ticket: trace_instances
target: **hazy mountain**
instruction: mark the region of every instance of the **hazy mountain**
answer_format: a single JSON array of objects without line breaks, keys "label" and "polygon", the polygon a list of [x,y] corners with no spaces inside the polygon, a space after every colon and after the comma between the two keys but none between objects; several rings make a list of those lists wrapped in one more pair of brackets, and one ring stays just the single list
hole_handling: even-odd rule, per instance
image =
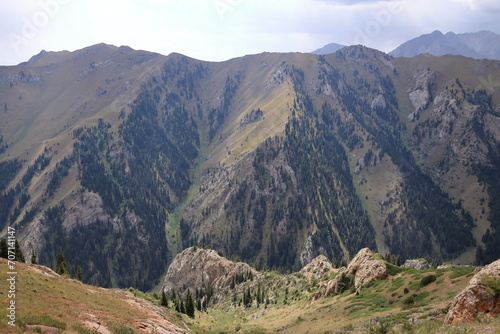
[{"label": "hazy mountain", "polygon": [[422,53],[427,53],[438,56],[449,54],[456,55],[460,55],[477,59],[500,59],[500,35],[487,31],[483,31],[472,33],[457,34],[450,32],[444,34],[436,30],[430,34],[426,34],[404,43],[389,54],[395,57],[412,57]]},{"label": "hazy mountain", "polygon": [[313,51],[311,53],[319,55],[322,55],[334,53],[339,50],[346,46],[344,45],[343,45],[335,43],[331,43],[329,44],[328,44],[323,47]]},{"label": "hazy mountain", "polygon": [[81,265],[86,283],[146,289],[158,284],[173,256],[189,246],[204,245],[218,250],[222,255],[264,267],[295,271],[321,253],[334,260],[351,259],[363,246],[400,255],[402,259],[425,256],[458,262],[487,262],[500,257],[500,144],[499,90],[493,78],[500,77],[499,61],[423,55],[412,58],[393,58],[378,51],[359,46],[348,47],[329,55],[264,53],[216,63],[196,60],[175,53],[168,56],[101,44],[73,52],[43,52],[21,65],[0,68],[0,226],[5,233],[7,224],[16,225],[16,234],[26,255],[34,251],[42,264],[53,265],[56,254],[62,250],[72,270]]}]

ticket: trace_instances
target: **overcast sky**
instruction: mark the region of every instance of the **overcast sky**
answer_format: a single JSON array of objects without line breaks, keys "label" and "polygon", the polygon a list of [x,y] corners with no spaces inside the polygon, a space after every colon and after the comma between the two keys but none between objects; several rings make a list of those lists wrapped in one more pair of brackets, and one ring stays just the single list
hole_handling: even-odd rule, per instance
[{"label": "overcast sky", "polygon": [[460,33],[487,30],[500,33],[500,0],[393,0],[385,1],[363,0],[128,0],[0,0],[0,65],[13,65],[27,60],[42,49],[49,51],[74,50],[102,42],[118,46],[123,45],[167,55],[173,51],[203,60],[220,61],[244,55],[267,51],[284,52],[310,52],[332,42],[348,45],[361,44],[388,52],[407,40],[437,30]]}]

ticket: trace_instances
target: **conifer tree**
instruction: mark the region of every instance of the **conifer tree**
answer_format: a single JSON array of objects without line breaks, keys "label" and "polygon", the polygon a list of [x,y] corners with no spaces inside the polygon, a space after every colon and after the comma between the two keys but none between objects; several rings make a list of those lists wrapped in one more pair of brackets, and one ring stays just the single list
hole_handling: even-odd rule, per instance
[{"label": "conifer tree", "polygon": [[182,313],[186,314],[185,306],[183,301],[181,300],[180,299],[179,306],[179,312]]},{"label": "conifer tree", "polygon": [[36,253],[33,251],[31,257],[31,264],[38,264],[37,261]]},{"label": "conifer tree", "polygon": [[202,307],[201,298],[198,298],[197,301],[197,307],[198,311],[200,311],[201,313]]},{"label": "conifer tree", "polygon": [[8,250],[7,239],[1,239],[0,242],[0,257],[4,258],[8,258]]},{"label": "conifer tree", "polygon": [[168,307],[168,301],[165,291],[162,291],[161,300],[161,305],[165,307]]},{"label": "conifer tree", "polygon": [[189,316],[190,318],[194,318],[195,314],[195,307],[193,297],[189,289],[188,289],[186,297],[185,312],[185,314]]},{"label": "conifer tree", "polygon": [[79,265],[77,268],[77,279],[80,281],[84,280],[83,279],[83,271],[81,267]]},{"label": "conifer tree", "polygon": [[70,273],[63,254],[61,253],[63,252],[59,252],[57,255],[56,260],[56,267],[55,269],[56,273],[60,274],[61,275],[70,275]]},{"label": "conifer tree", "polygon": [[17,239],[15,242],[15,261],[20,262],[25,262],[25,259],[23,254],[20,248]]}]

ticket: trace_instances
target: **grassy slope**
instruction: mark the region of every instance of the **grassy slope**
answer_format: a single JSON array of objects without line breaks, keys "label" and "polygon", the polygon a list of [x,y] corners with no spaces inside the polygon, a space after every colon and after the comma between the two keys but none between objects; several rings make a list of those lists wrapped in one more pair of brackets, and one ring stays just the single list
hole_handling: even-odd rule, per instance
[{"label": "grassy slope", "polygon": [[[263,285],[273,286],[272,290],[278,297],[270,297],[277,302],[267,307],[261,304],[258,308],[255,303],[249,308],[235,307],[226,302],[209,309],[208,313],[197,313],[196,319],[186,322],[196,333],[269,333],[273,332],[290,333],[363,333],[380,330],[384,327],[397,333],[404,331],[418,333],[438,332],[453,333],[457,330],[454,326],[443,326],[444,315],[443,310],[447,308],[453,297],[463,289],[473,274],[474,267],[459,268],[417,271],[413,269],[406,269],[382,281],[375,282],[361,290],[359,294],[347,292],[341,295],[313,300],[313,296],[328,278],[322,281],[308,281],[296,273],[288,276],[270,274]],[[498,333],[500,329],[500,319],[494,320],[482,319],[478,322],[459,326],[463,332],[469,333],[478,328],[482,329],[489,333]],[[435,275],[438,280],[423,287],[419,281],[427,275]],[[414,300],[414,304],[405,304],[405,300],[412,296]],[[289,294],[285,305],[285,291],[288,287]],[[405,287],[410,291],[405,293]]]},{"label": "grassy slope", "polygon": [[[65,333],[93,333],[92,329],[98,328],[100,323],[101,329],[106,328],[113,332],[130,328],[137,332],[142,332],[138,329],[141,324],[150,323],[145,331],[151,332],[154,325],[163,326],[168,322],[172,323],[179,327],[184,328],[183,322],[180,318],[164,308],[160,309],[144,299],[136,298],[129,292],[121,290],[110,290],[82,284],[78,281],[59,276],[43,266],[35,266],[17,263],[16,268],[17,272],[16,289],[16,327],[7,326],[7,313],[6,306],[9,301],[8,296],[8,290],[6,284],[1,284],[0,298],[2,306],[0,310],[0,333],[18,333],[26,330],[36,332],[36,327],[46,326],[54,328],[63,329]],[[6,283],[7,275],[7,263],[5,259],[0,259],[0,280]]]},{"label": "grassy slope", "polygon": [[[151,294],[145,294],[135,291],[136,298],[129,291],[106,289],[85,285],[75,280],[60,277],[45,267],[17,263],[16,289],[16,327],[8,327],[5,306],[8,302],[7,289],[3,283],[0,295],[1,305],[0,312],[0,333],[38,332],[44,330],[60,330],[65,333],[94,333],[92,329],[104,327],[114,333],[132,329],[136,332],[151,332],[155,326],[165,326],[167,322],[172,323],[184,330],[191,330],[196,333],[270,333],[278,331],[282,333],[357,333],[380,332],[383,328],[393,332],[426,333],[430,332],[441,333],[470,333],[480,331],[487,333],[500,333],[500,319],[492,320],[484,317],[474,323],[455,326],[443,326],[444,312],[455,295],[463,289],[474,273],[474,267],[464,267],[434,270],[394,269],[388,279],[374,282],[363,288],[358,294],[346,292],[339,296],[312,298],[330,278],[335,277],[335,272],[325,274],[318,279],[309,279],[299,273],[284,276],[268,271],[260,281],[247,282],[237,285],[235,291],[238,299],[246,286],[256,286],[259,282],[269,298],[270,304],[257,306],[255,301],[251,307],[246,308],[232,304],[233,291],[226,294],[221,303],[209,308],[207,312],[197,312],[194,319],[154,305],[151,301],[158,302]],[[7,278],[7,262],[0,258],[0,280],[5,282]],[[421,286],[421,279],[428,275],[436,275],[436,281],[425,286]],[[404,303],[413,295],[414,304]]]}]

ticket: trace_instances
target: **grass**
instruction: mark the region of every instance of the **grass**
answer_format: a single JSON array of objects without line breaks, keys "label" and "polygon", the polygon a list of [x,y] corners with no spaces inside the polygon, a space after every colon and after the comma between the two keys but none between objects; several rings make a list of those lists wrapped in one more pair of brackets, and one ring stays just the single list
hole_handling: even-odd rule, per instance
[{"label": "grass", "polygon": [[[271,303],[243,307],[231,304],[232,291],[219,295],[221,302],[208,308],[208,312],[197,312],[194,319],[165,312],[165,316],[179,327],[188,326],[192,332],[209,334],[230,333],[266,333],[270,332],[291,333],[379,332],[387,330],[394,332],[423,333],[427,330],[439,333],[453,333],[452,329],[443,325],[443,315],[441,311],[468,282],[470,269],[452,268],[420,272],[405,269],[387,279],[371,282],[355,292],[348,291],[338,296],[313,298],[322,287],[321,283],[315,288],[305,277],[295,274],[286,275],[266,271],[261,286],[266,287]],[[83,324],[93,318],[81,315],[91,313],[113,333],[130,333],[137,330],[134,323],[149,316],[142,313],[141,308],[124,301],[128,298],[137,297],[150,305],[158,303],[157,294],[142,292],[134,289],[120,290],[108,290],[85,285],[73,280],[42,274],[27,269],[28,265],[20,265],[19,271],[22,278],[19,282],[19,289],[23,292],[19,296],[20,305],[30,305],[29,312],[19,308],[19,321],[30,326],[29,331],[38,331],[34,326],[46,326],[82,334],[92,333],[92,328]],[[437,317],[436,321],[429,325],[409,323],[410,317],[426,323]],[[422,279],[431,276],[440,278],[426,285],[421,284]],[[0,323],[0,333],[16,333],[4,325]],[[249,281],[238,285],[239,290],[259,282]],[[485,320],[480,321],[485,328],[493,328]],[[6,315],[4,310],[0,309],[0,318]],[[6,279],[5,274],[0,272],[0,279]]]},{"label": "grass", "polygon": [[490,276],[484,276],[481,281],[482,284],[486,286],[489,291],[494,294],[497,299],[500,295],[500,279]]},{"label": "grass", "polygon": [[28,325],[40,325],[52,327],[64,330],[67,326],[67,324],[61,321],[57,320],[46,314],[42,314],[44,315],[26,315],[19,318],[18,322],[20,326],[25,327]]},{"label": "grass", "polygon": [[476,267],[468,266],[464,266],[462,267],[453,268],[452,270],[452,273],[448,276],[452,279],[458,278],[462,276],[468,275],[474,272],[475,268]]},{"label": "grass", "polygon": [[[99,323],[113,332],[127,333],[125,327],[136,330],[134,325],[144,319],[150,319],[156,323],[165,318],[179,327],[184,328],[182,321],[173,313],[165,309],[161,315],[155,311],[153,304],[142,298],[152,298],[153,294],[139,295],[137,300],[130,292],[112,289],[104,289],[83,284],[75,280],[57,276],[44,267],[17,263],[16,268],[18,274],[16,284],[16,325],[23,327],[30,326],[30,328],[45,326],[56,328],[65,331],[75,331],[79,333],[87,333]],[[6,321],[0,321],[0,333],[17,333],[16,327],[9,326]],[[7,310],[3,306],[0,310],[0,317],[6,320]],[[5,281],[7,277],[6,271],[0,271],[0,280]],[[0,267],[6,267],[7,265],[4,259],[0,259]],[[7,297],[5,293],[0,295],[1,300],[7,301]],[[90,322],[96,325],[85,325]]]},{"label": "grass", "polygon": [[390,292],[394,292],[392,291],[398,290],[404,285],[405,281],[403,277],[400,277],[396,278],[391,281],[391,285],[388,290]]}]

